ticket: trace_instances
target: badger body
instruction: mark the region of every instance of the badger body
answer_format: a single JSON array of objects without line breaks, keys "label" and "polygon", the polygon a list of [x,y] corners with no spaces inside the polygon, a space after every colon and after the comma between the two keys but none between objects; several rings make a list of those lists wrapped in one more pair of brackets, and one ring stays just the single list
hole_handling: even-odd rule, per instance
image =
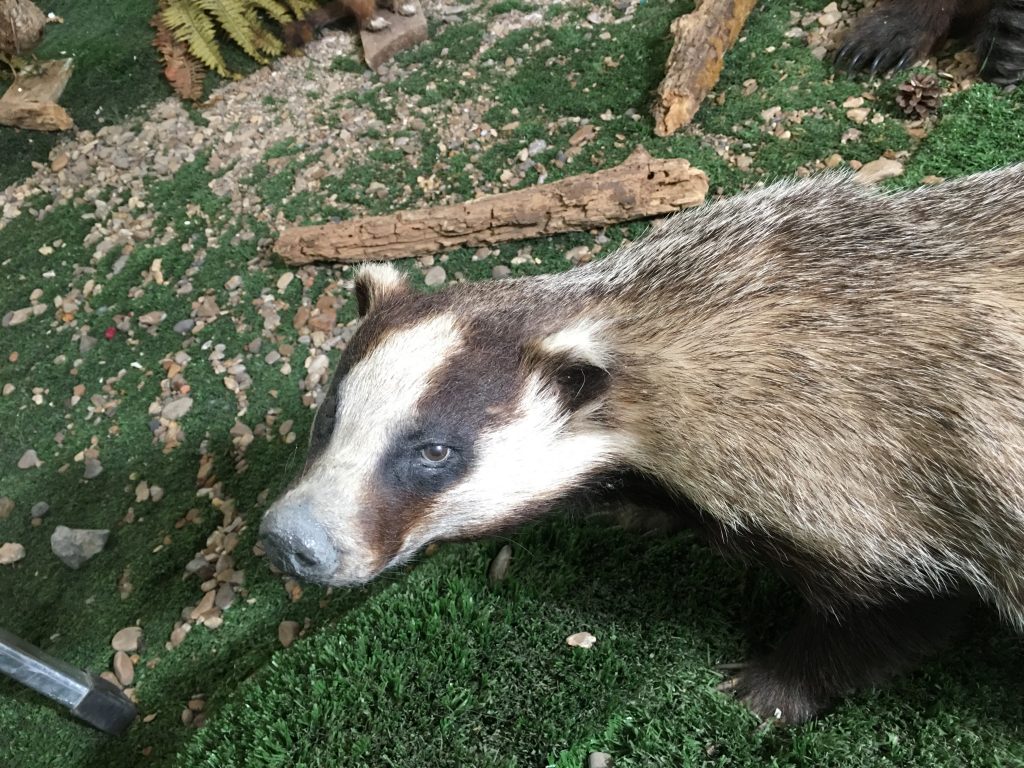
[{"label": "badger body", "polygon": [[973,40],[982,76],[987,80],[1003,85],[1019,82],[1024,75],[1024,0],[880,0],[876,6],[855,24],[836,55],[837,65],[853,70],[868,70],[873,74],[893,69],[902,69],[925,57],[948,37],[965,37]]},{"label": "badger body", "polygon": [[981,597],[1019,631],[1024,625],[1024,164],[912,191],[886,194],[835,175],[778,184],[683,213],[609,257],[560,274],[452,286],[433,294],[416,293],[392,267],[372,265],[358,273],[356,291],[363,320],[341,360],[315,419],[306,468],[264,517],[261,532],[271,562],[308,580],[335,585],[362,584],[434,541],[485,536],[534,517],[623,473],[643,478],[674,506],[693,505],[711,540],[723,549],[776,566],[806,598],[807,611],[771,655],[752,661],[725,685],[756,712],[794,723],[818,715],[846,690],[872,684],[910,665],[950,637],[963,599]]}]

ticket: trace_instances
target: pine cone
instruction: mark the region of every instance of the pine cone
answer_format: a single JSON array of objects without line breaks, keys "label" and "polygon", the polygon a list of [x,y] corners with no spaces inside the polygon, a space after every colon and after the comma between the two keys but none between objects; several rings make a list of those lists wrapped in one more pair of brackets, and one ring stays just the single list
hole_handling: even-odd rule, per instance
[{"label": "pine cone", "polygon": [[897,103],[907,115],[924,118],[932,114],[938,109],[941,98],[941,89],[936,76],[932,75],[919,76],[913,76],[898,86],[895,98]]}]

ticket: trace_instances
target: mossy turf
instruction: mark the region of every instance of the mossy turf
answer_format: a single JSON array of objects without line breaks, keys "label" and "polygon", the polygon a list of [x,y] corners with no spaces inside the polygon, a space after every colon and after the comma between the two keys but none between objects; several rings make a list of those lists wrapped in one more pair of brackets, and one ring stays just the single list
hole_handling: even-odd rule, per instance
[{"label": "mossy turf", "polygon": [[[538,522],[515,536],[511,573],[497,588],[486,583],[487,563],[504,541],[444,546],[438,554],[363,589],[331,592],[308,586],[294,603],[252,548],[259,515],[300,466],[303,450],[278,438],[255,440],[246,453],[248,469],[238,473],[230,435],[238,402],[205,360],[213,344],[236,356],[261,333],[252,301],[231,302],[224,283],[242,274],[247,300],[270,290],[284,302],[282,335],[299,347],[290,319],[303,293],[298,280],[279,292],[282,265],[253,270],[257,240],[234,240],[240,225],[207,185],[213,177],[202,155],[169,180],[149,183],[146,197],[174,238],[137,245],[119,274],[109,275],[116,251],[93,264],[85,209],[68,203],[39,218],[29,209],[0,232],[0,313],[28,305],[32,289],[42,288],[46,315],[0,332],[0,383],[16,385],[0,402],[0,493],[16,503],[0,527],[0,540],[21,542],[28,556],[16,565],[0,566],[0,623],[77,666],[99,671],[111,665],[110,637],[121,627],[138,623],[146,633],[135,683],[141,714],[156,716],[115,739],[93,732],[30,691],[0,680],[0,765],[4,768],[179,766],[347,766],[581,766],[589,750],[609,751],[619,766],[1024,766],[1024,680],[1018,639],[981,611],[964,643],[882,692],[861,692],[815,724],[768,730],[715,687],[714,664],[742,659],[755,643],[770,642],[791,616],[792,601],[777,580],[718,559],[687,536],[641,537],[590,519]],[[758,181],[786,177],[838,151],[846,160],[872,161],[886,150],[908,151],[906,176],[892,184],[915,184],[926,175],[954,176],[1024,159],[1024,97],[980,84],[947,100],[935,128],[921,141],[911,140],[884,84],[876,104],[886,121],[860,126],[860,139],[842,143],[850,124],[840,104],[865,86],[834,74],[799,42],[784,42],[791,5],[811,10],[824,2],[760,3],[698,120],[701,131],[655,139],[647,109],[669,46],[667,22],[692,6],[686,2],[643,3],[630,24],[585,27],[582,10],[544,5],[545,14],[566,16],[559,29],[520,29],[498,42],[466,72],[496,13],[534,9],[532,2],[505,2],[433,32],[430,41],[401,57],[408,74],[388,83],[371,76],[350,102],[375,105],[384,120],[395,101],[415,99],[419,106],[486,97],[490,125],[519,124],[487,149],[425,149],[412,165],[384,145],[313,193],[291,196],[293,174],[314,159],[299,139],[273,147],[251,180],[264,200],[298,222],[430,202],[433,194],[474,194],[468,162],[492,185],[529,142],[543,138],[551,148],[538,157],[552,178],[615,164],[640,142],[654,155],[687,157],[709,172],[715,190],[730,195]],[[183,569],[221,519],[207,498],[196,498],[197,459],[204,452],[214,455],[214,472],[249,523],[235,556],[247,589],[215,632],[198,627],[173,651],[163,648],[182,609],[198,600],[198,584]],[[183,420],[186,442],[166,455],[151,439],[149,407],[160,395],[161,360],[183,347],[172,327],[206,291],[226,312],[196,336],[186,373],[195,405]],[[288,375],[254,355],[246,361],[254,381],[244,422],[255,427],[273,409],[303,436],[312,416],[299,397],[300,364]],[[148,7],[123,20],[124,35],[88,68],[92,84],[133,77],[142,92],[159,93],[156,65],[120,57],[140,48]],[[50,553],[49,536],[56,524],[112,529],[110,545],[77,572],[66,569]],[[595,240],[584,232],[529,243],[532,257],[512,266],[515,275],[566,268],[565,250]],[[46,43],[67,48],[103,37],[108,15],[57,3],[67,22]],[[445,269],[477,280],[521,251],[518,242],[479,262],[467,248],[450,253]],[[53,301],[93,276],[104,288],[73,323],[55,320]],[[574,162],[559,169],[551,160],[576,128],[561,117],[588,118],[601,130]],[[156,331],[102,335],[127,310],[168,312]],[[763,110],[817,110],[791,125],[787,140],[763,131]],[[105,472],[88,482],[75,456],[96,439]],[[752,158],[747,173],[720,158],[707,136],[726,136],[732,150]],[[172,290],[199,247],[209,251],[184,299]],[[205,698],[205,725],[197,729],[180,724],[181,710],[197,694]],[[281,649],[276,626],[288,618],[306,627],[293,646]],[[88,323],[99,344],[85,355],[71,339],[75,324]],[[396,197],[378,201],[361,194],[377,178],[393,179]],[[134,501],[140,480],[167,490],[159,503]],[[564,638],[584,629],[599,638],[591,650],[569,648]],[[161,259],[167,285],[139,283],[154,259]],[[40,500],[52,507],[42,526],[31,526],[28,509]],[[645,226],[609,228],[607,250]],[[97,394],[119,401],[115,410],[98,416],[90,399]],[[26,448],[37,450],[42,468],[15,469]],[[416,182],[436,171],[446,186],[427,194]],[[346,273],[325,267],[308,295]],[[436,148],[438,126],[427,123],[421,144]],[[200,518],[179,529],[174,524],[192,507]],[[351,319],[354,301],[340,307],[339,322]],[[86,394],[71,406],[72,386],[82,383]],[[206,221],[221,236],[209,243]],[[250,220],[257,238],[271,234]],[[38,250],[62,240],[51,256]]]}]

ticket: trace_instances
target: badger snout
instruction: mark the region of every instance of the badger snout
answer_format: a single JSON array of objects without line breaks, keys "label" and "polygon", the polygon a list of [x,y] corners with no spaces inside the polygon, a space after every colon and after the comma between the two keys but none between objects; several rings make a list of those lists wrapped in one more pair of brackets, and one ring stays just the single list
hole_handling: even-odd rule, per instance
[{"label": "badger snout", "polygon": [[277,506],[271,509],[261,522],[260,537],[264,551],[272,564],[280,570],[310,582],[324,582],[331,578],[338,569],[340,554],[328,532],[302,504]]}]

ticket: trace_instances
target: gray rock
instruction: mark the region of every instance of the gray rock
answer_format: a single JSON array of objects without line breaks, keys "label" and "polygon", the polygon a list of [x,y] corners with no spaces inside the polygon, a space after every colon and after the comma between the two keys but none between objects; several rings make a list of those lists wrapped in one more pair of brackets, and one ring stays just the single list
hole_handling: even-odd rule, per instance
[{"label": "gray rock", "polygon": [[587,768],[612,768],[613,764],[612,758],[610,754],[602,752],[593,752],[588,755],[587,762]]},{"label": "gray rock", "polygon": [[443,267],[439,266],[433,266],[426,271],[424,277],[425,284],[432,287],[440,285],[444,283],[447,277],[446,273]]},{"label": "gray rock", "polygon": [[98,476],[103,472],[103,467],[98,458],[86,458],[84,461],[84,479],[93,479]]},{"label": "gray rock", "polygon": [[492,268],[492,278],[499,279],[505,278],[511,276],[511,270],[509,266],[499,264]]},{"label": "gray rock", "polygon": [[30,514],[32,518],[43,518],[49,511],[50,507],[48,503],[44,501],[41,501],[36,503],[31,507]]},{"label": "gray rock", "polygon": [[88,560],[103,550],[109,538],[109,530],[91,529],[73,529],[66,526],[57,526],[52,535],[50,541],[52,551],[64,564],[73,569],[77,569]]},{"label": "gray rock", "polygon": [[548,146],[546,141],[542,139],[536,139],[529,144],[527,150],[530,157],[534,156],[544,151]]},{"label": "gray rock", "polygon": [[179,420],[187,414],[193,405],[193,401],[191,397],[183,397],[176,400],[171,401],[165,404],[162,409],[162,416],[169,420]]},{"label": "gray rock", "polygon": [[195,326],[195,320],[191,318],[186,318],[174,324],[173,328],[174,332],[184,335],[185,334],[190,333]]}]

